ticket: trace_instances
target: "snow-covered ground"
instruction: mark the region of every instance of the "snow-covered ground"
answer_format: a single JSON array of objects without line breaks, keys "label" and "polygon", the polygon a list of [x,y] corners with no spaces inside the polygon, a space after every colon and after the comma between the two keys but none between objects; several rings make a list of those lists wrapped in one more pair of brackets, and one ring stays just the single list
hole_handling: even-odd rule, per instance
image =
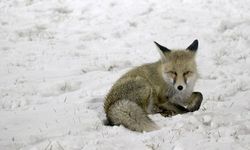
[{"label": "snow-covered ground", "polygon": [[[141,1],[129,0],[0,0],[0,150],[13,150],[17,149],[26,150],[125,150],[216,150],[250,150],[250,0],[194,0],[147,0]],[[204,99],[201,109],[197,112],[166,118],[159,115],[152,115],[151,118],[161,126],[161,130],[148,133],[138,133],[130,131],[121,126],[108,127],[103,125],[104,114],[102,108],[104,97],[114,82],[124,73],[133,67],[141,64],[158,60],[159,56],[153,43],[154,40],[170,48],[186,48],[196,37],[200,42],[197,59],[200,77],[195,89],[203,93]]]}]

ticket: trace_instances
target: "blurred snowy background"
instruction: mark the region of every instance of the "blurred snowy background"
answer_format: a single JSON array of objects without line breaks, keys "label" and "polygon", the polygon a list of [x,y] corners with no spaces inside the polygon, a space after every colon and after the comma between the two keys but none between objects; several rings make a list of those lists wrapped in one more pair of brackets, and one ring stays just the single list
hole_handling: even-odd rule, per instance
[{"label": "blurred snowy background", "polygon": [[[250,150],[250,144],[250,0],[197,0],[193,1],[188,0],[74,0],[0,0],[0,150],[114,150],[118,149],[123,150],[202,150]],[[130,131],[121,126],[108,127],[101,124],[104,117],[102,106],[105,95],[114,82],[125,72],[135,66],[158,60],[159,56],[153,43],[154,40],[170,48],[186,48],[196,37],[200,42],[197,59],[200,75],[200,79],[195,88],[205,94],[201,109],[197,112],[166,118],[156,115],[150,116],[163,129],[143,134]]]}]

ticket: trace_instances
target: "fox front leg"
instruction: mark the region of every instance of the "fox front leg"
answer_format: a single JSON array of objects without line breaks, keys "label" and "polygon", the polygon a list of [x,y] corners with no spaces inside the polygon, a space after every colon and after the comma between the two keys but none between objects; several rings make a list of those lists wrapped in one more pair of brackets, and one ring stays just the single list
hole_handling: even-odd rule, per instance
[{"label": "fox front leg", "polygon": [[161,110],[160,114],[165,117],[171,116],[179,114],[183,114],[189,112],[189,110],[184,107],[177,104],[172,103],[168,101],[164,103],[159,105],[159,107]]},{"label": "fox front leg", "polygon": [[203,99],[203,97],[202,93],[198,92],[193,92],[191,96],[188,100],[187,110],[190,110],[188,111],[193,112],[199,110],[201,104]]}]

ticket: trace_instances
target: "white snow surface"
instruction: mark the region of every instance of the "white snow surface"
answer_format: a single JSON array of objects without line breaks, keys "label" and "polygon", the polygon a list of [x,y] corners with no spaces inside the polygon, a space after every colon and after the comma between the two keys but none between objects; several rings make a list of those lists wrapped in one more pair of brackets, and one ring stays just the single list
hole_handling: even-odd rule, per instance
[{"label": "white snow surface", "polygon": [[[250,150],[250,0],[192,0],[100,0],[0,0],[0,150],[142,150]],[[156,41],[170,48],[186,48],[196,37],[200,43],[197,55],[197,61],[200,77],[194,89],[203,93],[204,100],[199,111],[192,113],[165,118],[158,114],[149,116],[162,128],[160,130],[146,133],[139,133],[130,131],[122,126],[105,126],[102,121],[106,118],[103,112],[103,103],[105,96],[112,85],[120,76],[133,67],[146,63],[157,61],[160,57],[152,41]]]}]

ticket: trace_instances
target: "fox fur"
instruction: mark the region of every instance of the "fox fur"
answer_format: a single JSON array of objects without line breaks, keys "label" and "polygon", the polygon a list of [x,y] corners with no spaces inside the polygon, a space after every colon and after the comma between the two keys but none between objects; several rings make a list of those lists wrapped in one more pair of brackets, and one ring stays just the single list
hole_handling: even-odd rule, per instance
[{"label": "fox fur", "polygon": [[147,132],[159,129],[159,126],[148,117],[148,114],[154,114],[159,113],[164,116],[169,116],[191,112],[198,110],[201,104],[203,98],[201,92],[193,92],[193,89],[198,76],[195,58],[196,52],[198,48],[198,40],[195,40],[188,48],[180,50],[171,50],[155,42],[161,56],[160,60],[156,62],[142,65],[129,71],[116,81],[107,95],[104,104],[104,108],[108,122],[112,125],[122,125],[131,130],[141,132],[145,131]]}]

